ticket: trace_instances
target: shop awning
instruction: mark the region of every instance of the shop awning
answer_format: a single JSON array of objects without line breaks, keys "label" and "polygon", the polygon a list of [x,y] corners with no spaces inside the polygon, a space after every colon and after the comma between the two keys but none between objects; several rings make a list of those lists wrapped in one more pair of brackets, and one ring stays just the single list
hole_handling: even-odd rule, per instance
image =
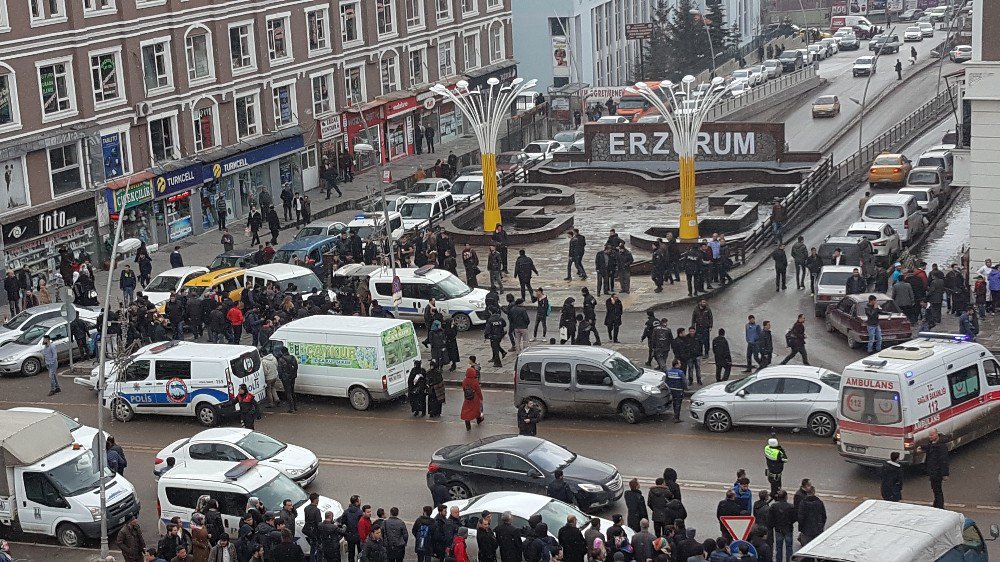
[{"label": "shop awning", "polygon": [[193,159],[195,163],[200,163],[205,164],[226,159],[237,154],[253,149],[271,144],[283,140],[296,137],[301,137],[304,132],[302,128],[298,126],[293,126],[277,130],[277,131],[229,146],[222,147],[218,150],[198,156]]},{"label": "shop awning", "polygon": [[105,187],[111,190],[116,190],[151,179],[157,175],[148,169],[128,175],[116,178],[106,182]]}]

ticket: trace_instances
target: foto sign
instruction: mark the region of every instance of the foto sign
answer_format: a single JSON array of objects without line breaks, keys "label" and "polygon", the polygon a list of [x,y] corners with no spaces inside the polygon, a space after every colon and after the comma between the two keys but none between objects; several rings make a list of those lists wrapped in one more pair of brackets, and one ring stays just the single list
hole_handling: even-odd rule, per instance
[{"label": "foto sign", "polygon": [[[784,156],[784,123],[756,123],[710,122],[703,125],[698,137],[696,159],[703,161],[730,162],[770,162],[779,160]],[[678,157],[674,146],[673,137],[668,125],[663,123],[626,123],[613,125],[585,126],[585,154],[590,161],[606,162],[676,161]]]}]

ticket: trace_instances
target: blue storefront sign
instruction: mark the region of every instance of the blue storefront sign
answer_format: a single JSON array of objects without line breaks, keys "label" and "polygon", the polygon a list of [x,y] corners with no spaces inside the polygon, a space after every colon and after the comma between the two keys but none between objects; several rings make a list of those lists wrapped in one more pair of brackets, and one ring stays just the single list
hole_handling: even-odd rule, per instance
[{"label": "blue storefront sign", "polygon": [[168,225],[168,237],[170,242],[174,242],[192,234],[193,232],[193,224],[191,216],[187,216],[173,222]]},{"label": "blue storefront sign", "polygon": [[153,184],[155,191],[155,197],[158,198],[194,188],[201,185],[204,180],[204,167],[200,165],[194,165],[157,175],[153,180]]},{"label": "blue storefront sign", "polygon": [[118,177],[123,174],[123,169],[121,143],[121,134],[116,132],[112,134],[102,136],[101,138],[105,175],[106,180]]},{"label": "blue storefront sign", "polygon": [[220,178],[225,175],[251,167],[259,163],[271,160],[288,153],[300,150],[304,147],[304,141],[302,136],[296,136],[253,149],[208,165],[203,168],[203,178],[205,182]]}]

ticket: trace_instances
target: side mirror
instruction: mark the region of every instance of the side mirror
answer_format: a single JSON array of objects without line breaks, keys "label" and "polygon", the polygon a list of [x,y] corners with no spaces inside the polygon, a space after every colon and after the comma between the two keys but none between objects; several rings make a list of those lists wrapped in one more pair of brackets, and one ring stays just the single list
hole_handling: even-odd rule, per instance
[{"label": "side mirror", "polygon": [[541,478],[542,474],[536,469],[532,468],[527,472],[528,477],[533,478]]},{"label": "side mirror", "polygon": [[736,394],[737,397],[744,398],[746,395],[747,394],[745,390],[739,390]]},{"label": "side mirror", "polygon": [[1000,537],[1000,528],[995,524],[994,524],[990,526],[990,532],[991,540],[997,540],[998,537]]}]

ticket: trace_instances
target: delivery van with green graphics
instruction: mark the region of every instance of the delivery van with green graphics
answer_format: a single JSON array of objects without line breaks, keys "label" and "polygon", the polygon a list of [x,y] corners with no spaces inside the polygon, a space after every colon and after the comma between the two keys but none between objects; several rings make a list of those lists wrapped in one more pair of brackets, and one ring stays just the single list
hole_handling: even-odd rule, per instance
[{"label": "delivery van with green graphics", "polygon": [[405,394],[407,387],[407,376],[415,361],[420,359],[420,349],[413,323],[408,320],[317,315],[292,321],[278,328],[270,339],[272,349],[279,344],[297,359],[299,366],[295,386],[296,393],[349,398],[352,407],[358,410],[367,410],[376,401],[388,401]]}]

